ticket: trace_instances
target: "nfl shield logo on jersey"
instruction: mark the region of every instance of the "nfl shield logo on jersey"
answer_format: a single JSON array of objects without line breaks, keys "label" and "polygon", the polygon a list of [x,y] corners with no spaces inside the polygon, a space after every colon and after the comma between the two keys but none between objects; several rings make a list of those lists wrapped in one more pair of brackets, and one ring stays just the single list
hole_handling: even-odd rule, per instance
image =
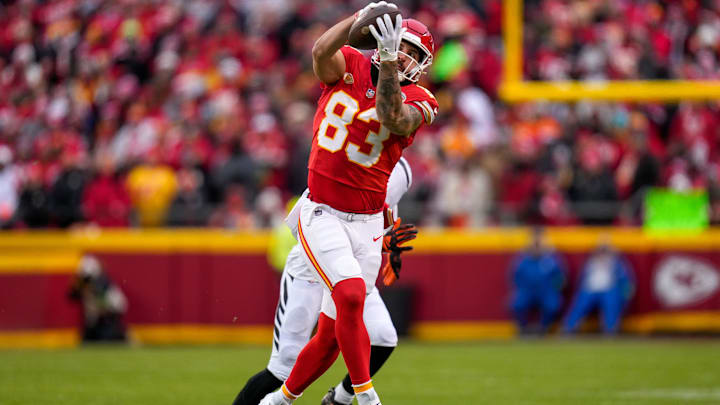
[{"label": "nfl shield logo on jersey", "polygon": [[369,98],[373,98],[375,94],[375,91],[372,89],[368,89],[366,93],[366,97]]}]

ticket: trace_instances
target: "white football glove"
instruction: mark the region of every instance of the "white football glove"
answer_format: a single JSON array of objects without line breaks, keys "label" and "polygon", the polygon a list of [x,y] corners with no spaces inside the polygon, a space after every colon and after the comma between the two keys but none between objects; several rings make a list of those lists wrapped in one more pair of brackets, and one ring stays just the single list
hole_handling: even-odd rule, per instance
[{"label": "white football glove", "polygon": [[377,41],[379,58],[381,62],[397,60],[398,52],[401,41],[402,35],[405,30],[402,26],[402,17],[399,13],[396,17],[394,27],[390,15],[386,14],[376,19],[378,29],[373,25],[369,26],[370,31]]},{"label": "white football glove", "polygon": [[371,9],[375,8],[379,6],[388,6],[397,9],[397,6],[393,3],[388,3],[384,1],[381,1],[376,3],[374,2],[369,3],[369,4],[360,10],[355,13],[355,20],[357,20],[361,18]]}]

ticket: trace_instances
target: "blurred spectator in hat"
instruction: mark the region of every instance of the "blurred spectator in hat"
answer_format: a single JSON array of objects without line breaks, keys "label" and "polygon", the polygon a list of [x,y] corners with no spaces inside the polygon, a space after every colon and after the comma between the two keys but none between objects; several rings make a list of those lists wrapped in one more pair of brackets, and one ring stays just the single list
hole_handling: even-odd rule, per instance
[{"label": "blurred spectator in hat", "polygon": [[572,211],[570,204],[565,195],[565,191],[561,186],[556,176],[546,174],[543,175],[534,195],[531,205],[530,221],[538,225],[549,226],[569,226],[578,224],[578,219]]},{"label": "blurred spectator in hat", "polygon": [[85,188],[82,199],[83,216],[88,223],[102,227],[126,227],[130,225],[131,204],[129,194],[121,177],[115,170],[115,164],[111,154],[98,154],[95,160],[94,174]]},{"label": "blurred spectator in hat", "polygon": [[50,191],[50,205],[54,223],[61,228],[66,228],[71,225],[83,221],[82,203],[82,199],[85,186],[88,180],[88,176],[86,164],[87,158],[85,152],[80,150],[76,151],[67,150],[63,153],[62,160],[63,167],[58,177],[55,181]]},{"label": "blurred spectator in hat", "polygon": [[82,342],[109,341],[126,341],[126,328],[123,318],[127,310],[127,299],[122,291],[106,274],[100,261],[92,255],[85,255],[81,259],[71,286],[68,292],[68,297],[74,301],[79,301],[83,309],[83,317]]},{"label": "blurred spectator in hat", "polygon": [[190,227],[200,227],[206,225],[211,212],[211,208],[208,204],[203,188],[204,178],[203,174],[198,170],[191,167],[183,167],[177,173],[178,190],[168,210],[167,221],[167,225],[171,226]]},{"label": "blurred spectator in hat", "polygon": [[695,166],[691,164],[685,156],[680,155],[671,158],[664,168],[662,175],[662,184],[670,189],[680,192],[686,192],[695,189],[702,189],[706,187],[706,178],[703,172],[699,171]]},{"label": "blurred spectator in hat", "polygon": [[[455,103],[457,107],[458,113],[468,119],[470,127],[470,137],[473,147],[477,149],[485,148],[496,143],[499,139],[500,134],[496,124],[495,115],[492,102],[486,93],[479,88],[472,86],[468,77],[468,81],[460,81],[461,84],[466,84],[458,90]],[[467,76],[463,73],[462,77]]]},{"label": "blurred spectator in hat", "polygon": [[619,197],[623,199],[630,197],[646,188],[657,185],[660,177],[660,160],[664,153],[664,148],[651,129],[647,117],[642,113],[635,111],[630,114],[630,125],[626,134],[622,134],[620,139],[622,151],[615,172],[615,176]]},{"label": "blurred spectator in hat", "polygon": [[535,194],[537,185],[540,181],[540,176],[534,166],[533,161],[529,160],[515,158],[510,161],[507,169],[503,172],[500,183],[502,185],[500,193],[500,202],[502,206],[501,217],[501,221],[507,221],[513,223],[523,223],[527,221],[531,209],[532,199]]},{"label": "blurred spectator in hat", "polygon": [[481,157],[479,155],[474,157],[447,165],[440,176],[444,180],[439,183],[434,204],[443,225],[451,227],[483,227],[488,225],[490,211],[492,207],[493,195],[491,177],[482,165]]},{"label": "blurred spectator in hat", "polygon": [[626,149],[615,172],[615,180],[620,197],[626,201],[620,214],[620,221],[625,224],[639,225],[642,221],[644,198],[648,189],[660,184],[660,160],[653,155],[648,146],[647,135],[641,132],[633,132],[626,144]]},{"label": "blurred spectator in hat", "polygon": [[606,238],[601,241],[596,250],[588,259],[584,266],[578,282],[578,289],[569,309],[568,314],[564,322],[564,330],[568,333],[576,332],[582,320],[596,309],[600,314],[602,329],[606,334],[613,334],[618,332],[622,315],[634,291],[634,278],[630,266],[622,256],[610,246],[609,242]]},{"label": "blurred spectator in hat", "polygon": [[526,222],[530,212],[532,200],[540,180],[540,174],[537,169],[537,158],[540,151],[540,145],[534,131],[532,122],[534,113],[530,105],[522,105],[512,112],[518,116],[512,118],[512,131],[509,148],[510,148],[506,169],[502,172],[500,181],[502,185],[499,197],[502,206],[501,219],[516,222]]},{"label": "blurred spectator in hat", "polygon": [[146,157],[154,154],[153,149],[158,147],[159,139],[162,128],[163,122],[162,118],[150,116],[147,110],[147,105],[141,101],[136,101],[131,103],[128,108],[127,119],[114,137],[111,146],[114,156],[115,162],[124,162],[133,163],[141,161]]},{"label": "blurred spectator in hat", "polygon": [[21,188],[17,218],[20,226],[35,228],[43,228],[50,226],[50,214],[49,193],[44,181],[44,170],[40,163],[34,162],[24,166],[25,177]]},{"label": "blurred spectator in hat", "polygon": [[253,196],[257,191],[258,184],[260,180],[261,170],[259,164],[252,154],[244,147],[243,142],[239,135],[229,134],[221,140],[222,144],[218,148],[216,152],[214,166],[211,173],[214,188],[218,190],[223,190],[231,184],[241,184],[243,187],[243,194],[248,193]]},{"label": "blurred spectator in hat", "polygon": [[[494,30],[493,23],[486,20],[484,26],[478,25],[467,35],[464,41],[471,61],[468,70],[474,84],[493,99],[497,99],[499,86],[502,79],[503,62],[502,61],[502,45],[499,36],[488,35]],[[485,3],[495,3],[499,5],[499,1],[493,0]]]},{"label": "blurred spectator in hat", "polygon": [[718,142],[720,138],[720,120],[717,116],[717,112],[700,103],[685,102],[680,104],[671,124],[669,142],[669,147],[672,152],[686,155],[691,163],[702,169],[718,151]]},{"label": "blurred spectator in hat", "polygon": [[13,154],[11,149],[6,145],[0,145],[0,228],[6,228],[12,225],[16,212],[18,206],[20,182],[20,174],[17,167],[13,162]]},{"label": "blurred spectator in hat", "polygon": [[613,176],[598,147],[599,143],[593,138],[589,138],[585,141],[578,143],[577,147],[579,163],[579,167],[575,174],[569,190],[569,195],[578,217],[584,218],[583,223],[592,225],[613,223],[618,211],[618,196]]},{"label": "blurred spectator in hat", "polygon": [[312,129],[312,120],[313,116],[312,107],[309,102],[301,100],[291,102],[284,112],[282,123],[288,136],[288,163],[286,168],[287,172],[287,188],[291,195],[300,195],[307,186],[307,162],[310,152]]},{"label": "blurred spectator in hat", "polygon": [[174,125],[166,134],[163,140],[163,147],[165,156],[167,156],[167,163],[176,170],[186,167],[208,168],[210,158],[212,151],[212,145],[199,126],[187,125]]},{"label": "blurred spectator in hat", "polygon": [[262,189],[255,200],[255,207],[254,211],[256,215],[257,222],[257,226],[263,228],[273,228],[282,224],[286,215],[285,208],[283,205],[281,190],[274,186],[269,186]]},{"label": "blurred spectator in hat", "polygon": [[499,135],[492,103],[488,96],[479,88],[472,86],[468,72],[464,72],[458,75],[451,85],[452,105],[449,122],[440,129],[440,142],[444,152],[450,159],[467,158],[477,151],[493,145],[498,141]]},{"label": "blurred spectator in hat", "polygon": [[466,159],[475,153],[475,147],[473,143],[470,125],[468,118],[463,114],[458,112],[451,116],[449,123],[440,130],[440,144],[442,151],[451,163],[455,164],[457,162]]},{"label": "blurred spectator in hat", "polygon": [[232,184],[226,188],[224,200],[220,206],[213,212],[209,220],[209,225],[213,227],[242,230],[250,230],[256,228],[256,219],[254,213],[248,207],[245,191],[244,187],[238,184]]}]

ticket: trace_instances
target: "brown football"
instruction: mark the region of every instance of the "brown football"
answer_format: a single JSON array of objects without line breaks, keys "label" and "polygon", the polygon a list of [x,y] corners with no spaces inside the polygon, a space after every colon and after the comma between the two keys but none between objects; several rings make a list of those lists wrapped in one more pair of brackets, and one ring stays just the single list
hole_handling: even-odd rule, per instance
[{"label": "brown football", "polygon": [[377,28],[376,19],[388,13],[394,25],[395,21],[396,15],[400,14],[400,9],[384,5],[382,5],[369,10],[364,16],[353,23],[349,32],[348,38],[348,42],[350,46],[360,49],[377,49],[377,42],[370,32],[369,27],[372,23]]}]

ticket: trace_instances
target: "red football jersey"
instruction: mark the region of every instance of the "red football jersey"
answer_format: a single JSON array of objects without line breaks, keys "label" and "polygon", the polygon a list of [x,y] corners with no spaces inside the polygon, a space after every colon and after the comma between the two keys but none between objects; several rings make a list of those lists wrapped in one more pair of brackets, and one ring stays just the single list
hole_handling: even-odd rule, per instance
[{"label": "red football jersey", "polygon": [[[345,45],[341,50],[346,60],[346,71],[343,78],[333,85],[324,85],[313,123],[313,141],[308,166],[309,170],[308,183],[312,200],[345,212],[364,213],[375,213],[382,211],[389,176],[402,154],[402,150],[413,142],[415,132],[408,136],[395,135],[380,125],[375,108],[376,87],[372,84],[370,60],[357,50]],[[431,124],[437,114],[438,104],[431,92],[414,83],[402,87],[404,102],[419,110],[425,119],[423,124]]]}]

